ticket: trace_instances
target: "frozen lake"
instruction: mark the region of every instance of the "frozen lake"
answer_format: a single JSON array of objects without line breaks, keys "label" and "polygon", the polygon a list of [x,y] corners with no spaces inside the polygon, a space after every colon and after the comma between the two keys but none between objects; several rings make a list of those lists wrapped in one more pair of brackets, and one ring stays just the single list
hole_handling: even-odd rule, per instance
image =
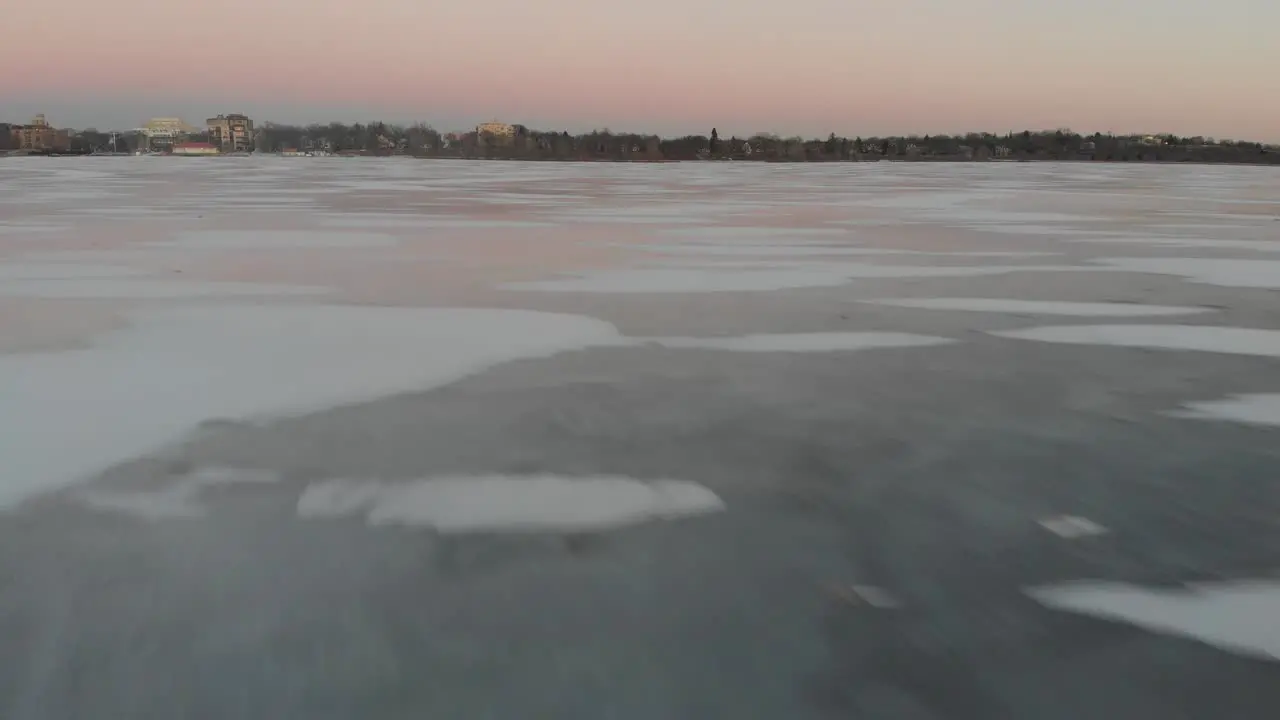
[{"label": "frozen lake", "polygon": [[354,159],[21,158],[0,160],[0,638],[0,718],[126,718],[881,718],[1265,717],[1280,704],[1280,175],[1273,168],[1078,164],[563,164]]}]

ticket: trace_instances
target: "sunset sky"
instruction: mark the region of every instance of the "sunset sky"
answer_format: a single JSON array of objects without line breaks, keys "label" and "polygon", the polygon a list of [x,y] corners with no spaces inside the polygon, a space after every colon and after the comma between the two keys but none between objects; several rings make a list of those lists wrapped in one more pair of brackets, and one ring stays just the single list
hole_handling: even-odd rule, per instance
[{"label": "sunset sky", "polygon": [[1164,132],[1280,142],[1280,3],[1267,0],[861,0],[656,0],[628,3],[593,0],[362,0],[218,0],[142,0],[110,6],[86,0],[60,0],[51,14],[48,3],[17,3],[5,9],[0,34],[0,121],[21,122],[41,111],[58,127],[130,128],[153,116],[181,116],[195,123],[220,112],[243,112],[256,119],[288,122],[422,119],[446,130],[496,118],[542,128],[640,130],[669,134],[707,132],[856,135],[1068,127],[1081,132]]}]

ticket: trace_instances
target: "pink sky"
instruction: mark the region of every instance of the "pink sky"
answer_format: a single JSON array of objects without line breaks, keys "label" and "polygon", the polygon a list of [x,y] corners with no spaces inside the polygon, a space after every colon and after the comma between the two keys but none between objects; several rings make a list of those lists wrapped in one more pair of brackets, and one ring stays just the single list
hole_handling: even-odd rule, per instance
[{"label": "pink sky", "polygon": [[1280,2],[1164,0],[1049,2],[1037,0],[826,0],[609,3],[596,0],[493,0],[441,3],[412,0],[221,0],[213,5],[185,0],[143,0],[111,10],[87,0],[60,0],[53,15],[46,4],[21,3],[6,9],[0,31],[0,66],[22,71],[0,73],[0,120],[18,121],[44,109],[59,126],[132,126],[154,115],[182,115],[195,122],[222,111],[287,122],[420,118],[446,128],[494,118],[548,127],[707,132],[713,124],[726,133],[862,134],[1070,127],[1079,131],[1158,131],[1280,141],[1280,47],[1272,29],[1280,25]]}]

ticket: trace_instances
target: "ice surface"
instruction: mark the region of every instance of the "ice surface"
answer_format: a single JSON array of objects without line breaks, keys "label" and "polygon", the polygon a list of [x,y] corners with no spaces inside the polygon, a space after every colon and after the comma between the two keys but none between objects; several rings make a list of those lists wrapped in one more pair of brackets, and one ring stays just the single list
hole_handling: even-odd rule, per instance
[{"label": "ice surface", "polygon": [[718,226],[687,227],[667,229],[662,231],[664,235],[716,239],[765,239],[821,237],[855,237],[851,230],[840,228],[785,227],[750,226]]},{"label": "ice surface", "polygon": [[0,236],[13,235],[23,235],[33,233],[40,233],[53,232],[65,229],[65,226],[29,223],[11,223],[0,222]]},{"label": "ice surface", "polygon": [[1210,258],[1127,258],[1114,257],[1097,259],[1093,262],[1128,271],[1179,276],[1200,283],[1227,287],[1280,288],[1280,261]]},{"label": "ice surface", "polygon": [[646,214],[630,211],[606,212],[560,211],[554,215],[555,220],[563,222],[613,224],[680,224],[705,222],[705,218],[700,216],[676,214]]},{"label": "ice surface", "polygon": [[115,463],[158,448],[211,417],[243,418],[301,412],[407,391],[431,388],[502,362],[620,341],[614,326],[591,318],[523,311],[326,306],[224,305],[151,309],[131,315],[129,327],[103,337],[87,350],[0,356],[0,457],[4,457],[4,472],[0,477],[0,507],[18,502],[30,494],[71,484]]},{"label": "ice surface", "polygon": [[331,292],[328,288],[233,282],[171,281],[155,279],[121,280],[95,278],[80,280],[63,279],[7,281],[0,286],[0,296],[8,296],[53,299],[169,299],[222,297],[323,295]]},{"label": "ice surface", "polygon": [[[98,158],[52,163],[45,159],[5,159],[4,171],[14,194],[1,213],[0,334],[24,355],[0,356],[0,505],[60,486],[159,447],[208,418],[299,412],[436,385],[509,359],[596,345],[639,345],[591,318],[508,311],[440,311],[383,307],[416,303],[490,306],[526,302],[638,321],[666,347],[733,352],[843,352],[875,347],[929,347],[955,341],[879,325],[886,319],[929,323],[927,332],[961,337],[967,318],[878,312],[874,326],[851,314],[844,332],[786,332],[827,326],[858,297],[928,294],[971,294],[989,297],[918,299],[981,311],[1109,316],[1173,314],[1178,305],[1212,301],[1235,309],[1232,293],[1149,279],[1151,305],[1001,300],[988,296],[1037,297],[1042,284],[1082,301],[1129,296],[1136,272],[1155,272],[1233,287],[1280,287],[1280,269],[1263,261],[1105,257],[1159,252],[1196,255],[1218,249],[1261,250],[1279,227],[1256,200],[1274,197],[1271,176],[1159,167],[895,164],[574,164],[246,159],[215,161]],[[1045,330],[1054,340],[1274,355],[1269,330],[1168,328]],[[98,505],[155,516],[199,512],[201,498],[179,479],[168,492],[96,497]],[[1263,395],[1188,406],[1188,411],[1257,418]],[[1017,265],[1017,258],[1050,252],[1079,257],[1083,248],[1100,257],[1087,265]],[[569,297],[496,294],[494,288],[619,295]],[[1266,327],[1248,305],[1259,293],[1240,293],[1244,312],[1222,314]],[[1251,215],[1213,212],[1239,198],[1254,198]],[[1172,224],[1181,212],[1223,231]],[[226,304],[239,295],[270,299],[269,304]],[[355,297],[362,307],[311,307]],[[87,346],[81,350],[32,354],[32,350]],[[753,296],[705,296],[717,292],[760,292]],[[384,493],[378,482],[352,494]],[[1220,233],[1222,244],[1197,244]],[[1089,246],[1062,241],[1098,238]]]},{"label": "ice surface", "polygon": [[1169,412],[1172,416],[1192,419],[1230,421],[1250,424],[1276,426],[1280,426],[1280,394],[1238,394],[1225,399],[1183,403],[1184,410]]},{"label": "ice surface", "polygon": [[866,279],[899,279],[945,277],[972,277],[1002,275],[1020,272],[1092,272],[1100,269],[1091,267],[1067,265],[1003,265],[967,266],[883,265],[864,263],[836,262],[818,264],[792,264],[785,267],[801,267],[824,268],[830,272],[839,273],[849,278]]},{"label": "ice surface", "polygon": [[273,472],[260,470],[213,467],[208,467],[195,470],[157,489],[120,492],[110,492],[93,488],[76,494],[77,499],[84,504],[95,509],[119,513],[152,520],[160,519],[197,517],[205,514],[205,509],[199,501],[203,491],[212,487],[241,484],[270,484],[279,481],[279,475]]},{"label": "ice surface", "polygon": [[256,230],[252,231],[193,231],[180,233],[173,241],[151,243],[156,246],[169,246],[187,249],[303,249],[390,247],[398,245],[399,241],[393,236],[379,233],[288,230]]},{"label": "ice surface", "polygon": [[666,520],[721,511],[726,507],[717,495],[700,484],[674,480],[643,481],[621,476],[570,477],[551,475],[517,476],[494,475],[473,477],[457,476],[398,482],[336,480],[311,484],[298,500],[297,513],[304,518],[327,518],[361,514],[373,526],[398,525],[433,529],[444,534],[487,532],[564,532],[605,530],[653,520]]},{"label": "ice surface", "polygon": [[502,287],[511,290],[605,293],[684,293],[745,291],[765,291],[846,285],[853,279],[899,279],[991,276],[1022,272],[1089,272],[1106,269],[1081,266],[966,266],[882,265],[842,262],[737,261],[725,264],[684,262],[673,268],[641,268],[592,272],[579,277],[509,283]]},{"label": "ice surface", "polygon": [[1271,660],[1280,660],[1280,580],[1260,579],[1193,585],[1184,590],[1156,590],[1124,583],[1082,582],[1030,589],[1027,594],[1048,607],[1134,624],[1150,631],[1188,637],[1231,652]]},{"label": "ice surface", "polygon": [[142,206],[115,206],[111,207],[75,207],[63,209],[59,212],[70,214],[106,218],[120,218],[129,219],[146,217],[171,215],[183,212],[184,208],[173,208]]},{"label": "ice surface", "polygon": [[1120,244],[1143,245],[1159,247],[1188,248],[1211,250],[1250,250],[1266,252],[1280,252],[1280,241],[1228,239],[1165,238],[1111,237],[1103,238],[1070,238],[1071,242],[1102,244]]},{"label": "ice surface", "polygon": [[1014,313],[1075,316],[1157,316],[1194,314],[1212,312],[1211,308],[1197,307],[1148,305],[1132,303],[1106,303],[1038,301],[992,298],[883,298],[863,301],[875,304],[911,308],[981,312]]},{"label": "ice surface", "polygon": [[1020,257],[1049,255],[1054,253],[1030,251],[923,251],[891,248],[807,245],[701,245],[697,244],[675,245],[650,244],[637,247],[645,251],[676,255],[738,256],[749,257],[779,257],[888,255],[953,256],[966,257]]},{"label": "ice surface", "polygon": [[65,262],[61,263],[27,262],[0,262],[0,279],[5,281],[114,278],[148,275],[148,271],[122,266],[85,264]]},{"label": "ice surface", "polygon": [[321,220],[322,225],[333,227],[451,229],[526,229],[552,227],[551,223],[529,220],[474,219],[458,217],[422,216],[408,215],[401,217],[382,216],[365,218],[357,214],[343,218],[329,218]]},{"label": "ice surface", "polygon": [[[1085,229],[1062,226],[1013,222],[1006,224],[998,223],[975,225],[971,228],[986,233],[1043,237],[1057,237],[1065,239],[1073,239],[1081,237],[1100,236],[1124,236],[1126,233],[1100,229]],[[1134,237],[1143,237],[1148,233],[1134,232]]]},{"label": "ice surface", "polygon": [[1170,325],[1116,325],[1049,326],[1003,331],[990,331],[995,336],[1055,343],[1085,344],[1177,350],[1186,350],[1234,354],[1280,357],[1280,331],[1272,330],[1212,326]]},{"label": "ice surface", "polygon": [[949,338],[903,333],[879,332],[818,332],[814,333],[764,334],[728,337],[690,337],[652,338],[647,341],[669,348],[719,350],[741,352],[822,352],[851,351],[880,348],[935,346],[957,342]]},{"label": "ice surface", "polygon": [[580,277],[549,280],[507,283],[503,289],[526,291],[608,293],[692,293],[770,291],[787,289],[840,286],[848,283],[849,279],[842,274],[809,270],[705,270],[685,268],[657,269],[605,270]]}]

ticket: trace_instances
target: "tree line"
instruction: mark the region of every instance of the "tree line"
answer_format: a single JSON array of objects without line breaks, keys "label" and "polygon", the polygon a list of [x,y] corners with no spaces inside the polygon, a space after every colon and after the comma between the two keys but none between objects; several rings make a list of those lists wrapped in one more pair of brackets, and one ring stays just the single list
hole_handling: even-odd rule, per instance
[{"label": "tree line", "polygon": [[[868,160],[1074,160],[1154,162],[1216,162],[1280,164],[1280,148],[1259,143],[1168,135],[1144,136],[1101,134],[1083,135],[1067,129],[997,133],[977,133],[846,138],[832,133],[825,139],[780,136],[769,133],[724,137],[714,127],[709,134],[664,138],[657,135],[601,130],[578,134],[561,131],[542,131],[514,124],[510,136],[476,132],[443,133],[424,123],[401,125],[378,122],[346,124],[337,122],[301,126],[266,122],[255,130],[255,151],[269,153],[291,150],[361,155],[404,155],[422,157],[539,160],[651,161],[723,160],[790,162],[814,162]],[[110,134],[88,129],[71,136],[73,151],[105,151],[112,148]],[[117,134],[114,149],[130,153],[145,147],[145,139],[138,133]],[[208,141],[206,134],[198,133],[186,138],[191,141]]]},{"label": "tree line", "polygon": [[258,131],[261,151],[276,152],[286,149],[316,149],[357,154],[504,159],[580,160],[617,161],[712,160],[817,162],[885,159],[902,160],[1077,160],[1174,162],[1178,161],[1280,163],[1280,150],[1258,143],[1169,135],[1150,136],[1082,135],[1066,129],[1035,131],[847,138],[832,133],[825,139],[806,139],[798,136],[782,137],[768,132],[724,138],[715,127],[708,134],[666,138],[657,135],[599,130],[581,134],[536,130],[516,124],[510,137],[473,132],[444,134],[423,123],[404,126],[379,123],[296,126],[266,124]]}]

